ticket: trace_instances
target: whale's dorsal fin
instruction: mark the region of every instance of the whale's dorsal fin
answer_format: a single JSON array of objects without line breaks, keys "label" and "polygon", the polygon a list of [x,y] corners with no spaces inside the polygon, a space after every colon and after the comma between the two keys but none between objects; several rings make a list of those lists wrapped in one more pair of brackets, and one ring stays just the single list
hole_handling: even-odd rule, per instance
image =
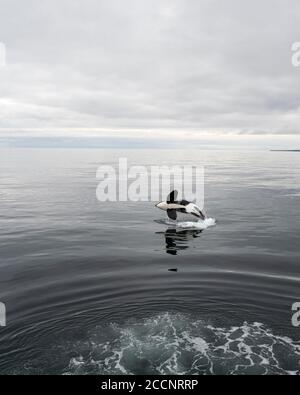
[{"label": "whale's dorsal fin", "polygon": [[168,209],[167,212],[168,217],[173,220],[176,220],[177,218],[177,213],[175,209]]},{"label": "whale's dorsal fin", "polygon": [[176,201],[178,193],[178,191],[177,190],[173,190],[172,193],[171,191],[167,198],[167,203],[174,203],[172,202]]}]

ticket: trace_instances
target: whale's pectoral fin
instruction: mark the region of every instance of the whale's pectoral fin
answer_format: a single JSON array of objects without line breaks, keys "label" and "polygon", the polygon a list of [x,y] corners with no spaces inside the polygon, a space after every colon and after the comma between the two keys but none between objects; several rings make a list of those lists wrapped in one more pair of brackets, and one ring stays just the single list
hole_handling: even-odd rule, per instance
[{"label": "whale's pectoral fin", "polygon": [[173,190],[168,196],[167,199],[167,203],[172,203],[177,200],[178,191],[177,190]]},{"label": "whale's pectoral fin", "polygon": [[168,209],[167,212],[168,217],[173,220],[176,220],[177,218],[177,213],[175,209]]}]

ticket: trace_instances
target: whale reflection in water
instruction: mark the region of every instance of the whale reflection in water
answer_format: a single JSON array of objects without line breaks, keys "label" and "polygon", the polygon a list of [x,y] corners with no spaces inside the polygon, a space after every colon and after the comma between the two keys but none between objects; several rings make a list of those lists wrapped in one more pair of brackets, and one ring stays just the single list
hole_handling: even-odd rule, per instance
[{"label": "whale reflection in water", "polygon": [[163,234],[165,238],[165,243],[166,253],[173,255],[177,255],[178,252],[188,249],[190,247],[189,242],[194,239],[200,236],[202,230],[189,229],[179,230],[175,228],[170,228],[163,232],[156,232],[156,234]]}]

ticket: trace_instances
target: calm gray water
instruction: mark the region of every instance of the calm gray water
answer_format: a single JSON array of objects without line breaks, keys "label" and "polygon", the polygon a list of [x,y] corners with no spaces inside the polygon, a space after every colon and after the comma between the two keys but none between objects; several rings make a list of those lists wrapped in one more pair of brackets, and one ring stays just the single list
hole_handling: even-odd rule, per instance
[{"label": "calm gray water", "polygon": [[[291,325],[291,305],[300,299],[300,212],[300,154],[285,152],[247,152],[158,150],[26,149],[0,149],[0,301],[7,305],[7,326],[0,329],[0,373],[48,374],[193,373],[213,374],[246,373],[300,373],[300,329]],[[128,157],[130,164],[196,165],[205,167],[205,212],[217,220],[216,226],[200,231],[173,229],[164,224],[165,214],[155,208],[152,202],[99,203],[96,198],[96,169],[101,163],[116,165],[119,156]]]}]

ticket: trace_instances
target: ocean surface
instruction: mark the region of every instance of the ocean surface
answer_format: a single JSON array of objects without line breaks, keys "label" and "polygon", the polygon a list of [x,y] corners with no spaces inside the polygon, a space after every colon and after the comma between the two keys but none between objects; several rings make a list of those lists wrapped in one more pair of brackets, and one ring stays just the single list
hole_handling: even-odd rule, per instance
[{"label": "ocean surface", "polygon": [[[300,327],[292,327],[292,304],[300,301],[300,154],[295,152],[241,151],[216,151],[76,149],[3,149],[0,154],[0,302],[5,303],[7,311],[7,327],[0,327],[0,374],[266,374],[300,374]],[[117,166],[118,157],[127,157],[129,164],[146,165],[192,165],[205,167],[205,211],[213,226],[191,228],[185,224],[170,224],[164,212],[154,207],[156,202],[99,202],[96,197],[97,180],[96,173],[98,166],[105,164]]]}]

